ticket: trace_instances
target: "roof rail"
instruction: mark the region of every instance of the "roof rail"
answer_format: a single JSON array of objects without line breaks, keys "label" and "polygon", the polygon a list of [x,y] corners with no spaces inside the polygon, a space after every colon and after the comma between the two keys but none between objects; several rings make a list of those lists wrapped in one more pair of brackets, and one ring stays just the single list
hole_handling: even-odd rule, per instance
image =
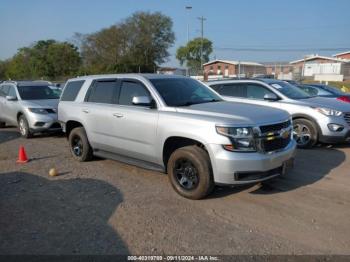
[{"label": "roof rail", "polygon": [[17,81],[11,80],[6,80],[1,83],[10,83],[17,84]]}]

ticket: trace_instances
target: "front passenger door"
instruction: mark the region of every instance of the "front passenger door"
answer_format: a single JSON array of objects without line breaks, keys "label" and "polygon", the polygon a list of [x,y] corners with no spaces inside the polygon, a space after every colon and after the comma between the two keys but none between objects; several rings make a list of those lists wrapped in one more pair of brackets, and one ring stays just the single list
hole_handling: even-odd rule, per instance
[{"label": "front passenger door", "polygon": [[139,81],[132,79],[124,79],[121,84],[118,104],[115,108],[114,112],[113,133],[115,140],[115,144],[118,148],[119,153],[134,158],[150,162],[157,163],[156,151],[157,139],[158,110],[154,107],[135,105],[132,102],[134,96],[149,96],[152,100],[152,97],[146,86]]}]

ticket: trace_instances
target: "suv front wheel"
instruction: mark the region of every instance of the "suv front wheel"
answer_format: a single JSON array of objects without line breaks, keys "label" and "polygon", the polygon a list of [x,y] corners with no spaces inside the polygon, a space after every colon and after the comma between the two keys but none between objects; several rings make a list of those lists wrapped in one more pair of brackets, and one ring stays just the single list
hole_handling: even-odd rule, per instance
[{"label": "suv front wheel", "polygon": [[75,159],[81,162],[83,162],[91,160],[93,156],[92,151],[92,149],[90,145],[84,128],[82,127],[77,127],[72,130],[69,135],[69,141],[70,149],[72,154]]},{"label": "suv front wheel", "polygon": [[293,122],[293,135],[298,147],[301,148],[305,149],[313,147],[316,143],[318,138],[318,134],[317,129],[314,123],[309,120],[305,119],[295,119]]},{"label": "suv front wheel", "polygon": [[197,146],[187,146],[178,149],[172,153],[167,165],[167,170],[171,184],[175,191],[184,197],[191,199],[201,199],[208,195],[214,189],[214,184],[210,162],[208,154],[205,150]]},{"label": "suv front wheel", "polygon": [[25,116],[24,115],[20,115],[18,119],[18,124],[20,132],[22,137],[29,138],[33,137],[33,133],[30,130],[28,122]]}]

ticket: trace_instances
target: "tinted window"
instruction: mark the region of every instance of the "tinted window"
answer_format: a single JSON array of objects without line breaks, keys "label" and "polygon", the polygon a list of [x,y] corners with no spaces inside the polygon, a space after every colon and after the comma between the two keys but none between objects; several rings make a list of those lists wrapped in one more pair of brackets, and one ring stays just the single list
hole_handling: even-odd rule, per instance
[{"label": "tinted window", "polygon": [[167,79],[152,79],[150,80],[168,106],[189,106],[195,104],[214,102],[223,100],[217,95],[208,87],[193,79],[189,78],[169,78]]},{"label": "tinted window", "polygon": [[8,96],[17,97],[17,95],[14,87],[12,86],[11,86],[8,92]]},{"label": "tinted window", "polygon": [[3,86],[1,87],[0,88],[0,96],[4,97],[7,96],[8,92],[9,86]]},{"label": "tinted window", "polygon": [[59,96],[53,92],[53,90],[48,86],[18,86],[18,91],[20,96],[22,100],[38,100],[55,99],[59,99]]},{"label": "tinted window", "polygon": [[95,81],[89,92],[88,96],[86,100],[87,102],[104,103],[112,104],[116,95],[116,81],[112,80],[114,81]]},{"label": "tinted window", "polygon": [[260,85],[254,84],[248,84],[250,83],[246,84],[247,94],[247,98],[256,99],[258,99],[263,100],[265,95],[267,94],[271,94],[273,95],[274,93],[266,88]]},{"label": "tinted window", "polygon": [[247,95],[247,91],[245,85],[241,84],[227,84],[223,86],[219,93],[224,96],[239,97],[246,97]]},{"label": "tinted window", "polygon": [[146,96],[150,97],[150,95],[147,89],[140,83],[127,81],[123,81],[122,83],[119,100],[119,104],[124,105],[133,105],[132,101],[133,97],[138,96]]},{"label": "tinted window", "polygon": [[61,98],[61,101],[74,101],[76,98],[81,88],[85,81],[70,81],[72,82],[68,82],[65,88]]}]

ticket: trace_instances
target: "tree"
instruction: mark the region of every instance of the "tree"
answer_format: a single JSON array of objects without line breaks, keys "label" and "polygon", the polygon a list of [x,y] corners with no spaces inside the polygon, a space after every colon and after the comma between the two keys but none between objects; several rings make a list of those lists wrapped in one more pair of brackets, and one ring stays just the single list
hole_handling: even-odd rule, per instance
[{"label": "tree", "polygon": [[9,60],[7,69],[5,73],[6,77],[13,79],[35,79],[44,78],[55,79],[70,76],[74,76],[78,71],[81,63],[81,59],[77,47],[67,42],[58,42],[54,40],[41,40],[29,47],[20,48],[13,58]]},{"label": "tree", "polygon": [[179,61],[181,65],[184,65],[186,62],[186,66],[193,70],[197,72],[201,70],[202,64],[203,63],[205,63],[209,61],[209,57],[213,50],[211,41],[205,38],[203,38],[203,60],[201,57],[202,51],[201,53],[202,47],[202,38],[196,38],[188,42],[186,46],[182,46],[177,49],[176,57]]},{"label": "tree", "polygon": [[153,72],[157,64],[164,63],[169,55],[168,49],[174,42],[175,36],[172,30],[172,19],[158,12],[154,13],[144,12],[137,12],[122,22],[94,33],[83,36],[80,34],[75,35],[81,44],[80,47],[83,60],[84,70],[88,73],[136,72],[140,71],[144,72]]}]

